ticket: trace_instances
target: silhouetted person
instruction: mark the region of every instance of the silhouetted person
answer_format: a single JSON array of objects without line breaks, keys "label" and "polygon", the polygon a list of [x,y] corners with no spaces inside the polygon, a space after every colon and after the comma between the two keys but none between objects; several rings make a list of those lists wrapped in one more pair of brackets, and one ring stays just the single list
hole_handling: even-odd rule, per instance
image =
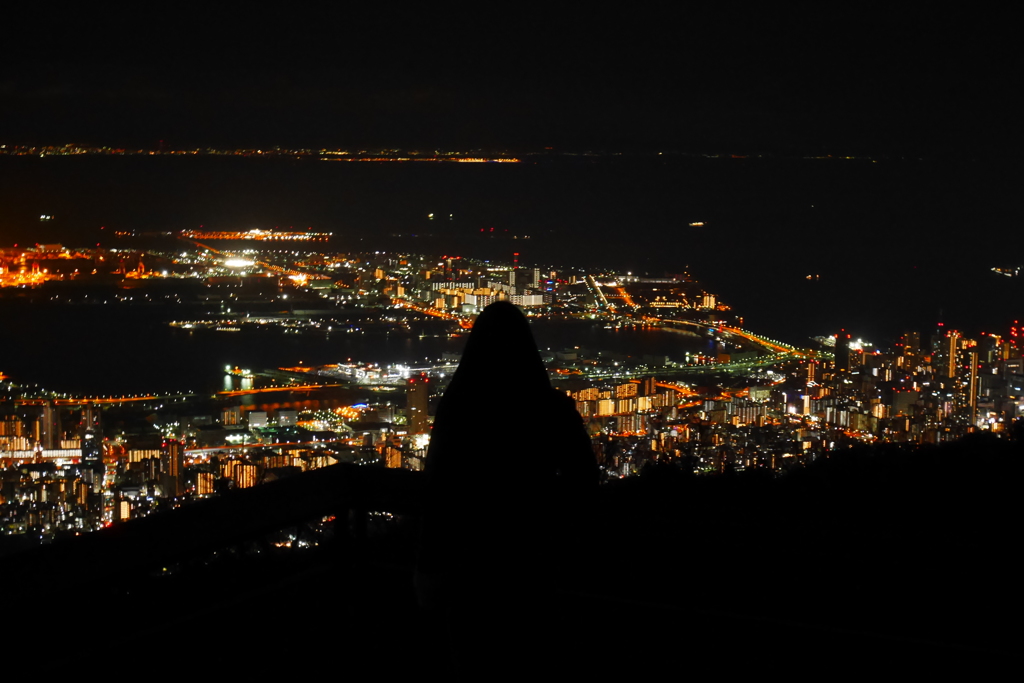
[{"label": "silhouetted person", "polygon": [[433,426],[427,460],[428,492],[417,565],[417,592],[422,605],[437,610],[448,623],[457,659],[466,667],[468,661],[483,662],[515,645],[518,626],[512,627],[515,617],[544,603],[552,592],[573,581],[560,549],[571,539],[564,538],[588,492],[597,486],[598,470],[583,423],[571,398],[552,388],[525,317],[513,304],[500,302],[488,306],[474,324],[459,366],[439,404]]}]

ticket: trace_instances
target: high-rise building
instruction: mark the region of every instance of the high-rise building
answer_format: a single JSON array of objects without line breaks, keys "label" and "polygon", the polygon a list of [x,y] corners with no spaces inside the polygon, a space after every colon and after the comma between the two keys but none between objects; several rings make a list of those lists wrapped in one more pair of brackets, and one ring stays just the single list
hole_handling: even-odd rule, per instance
[{"label": "high-rise building", "polygon": [[42,414],[40,420],[39,441],[42,442],[44,450],[54,449],[58,441],[61,429],[59,409],[53,402],[54,401],[44,401]]},{"label": "high-rise building", "polygon": [[101,414],[99,405],[94,403],[86,403],[82,409],[82,423],[81,427],[83,431],[93,431],[97,433],[101,432],[100,419]]},{"label": "high-rise building", "polygon": [[94,470],[102,470],[103,466],[102,455],[102,447],[100,439],[93,431],[88,430],[84,433],[81,445],[82,454],[81,459],[82,464],[87,467]]},{"label": "high-rise building", "polygon": [[429,403],[430,383],[429,378],[424,372],[418,376],[410,378],[407,385],[407,415],[410,434],[428,434],[429,428],[428,407]]},{"label": "high-rise building", "polygon": [[968,355],[970,365],[968,383],[967,382],[968,398],[967,402],[969,411],[969,419],[972,426],[976,425],[977,415],[978,383],[978,377],[979,355],[977,351],[971,351]]},{"label": "high-rise building", "polygon": [[843,329],[836,335],[835,350],[835,367],[837,371],[849,371],[851,366],[851,352],[850,345],[851,335]]},{"label": "high-rise building", "polygon": [[179,440],[169,440],[163,444],[161,456],[162,487],[164,496],[171,497],[181,497],[184,493],[184,482],[183,478],[184,462],[184,446]]},{"label": "high-rise building", "polygon": [[957,372],[959,343],[961,335],[958,331],[954,330],[947,333],[946,358],[946,365],[947,377],[954,378],[957,376]]},{"label": "high-rise building", "polygon": [[919,354],[920,350],[920,334],[917,332],[906,332],[903,337],[903,354],[909,356],[915,356]]}]

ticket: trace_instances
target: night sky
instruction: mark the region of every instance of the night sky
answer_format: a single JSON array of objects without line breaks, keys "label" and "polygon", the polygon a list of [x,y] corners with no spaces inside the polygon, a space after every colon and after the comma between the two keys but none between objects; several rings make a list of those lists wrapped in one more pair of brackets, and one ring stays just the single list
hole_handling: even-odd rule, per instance
[{"label": "night sky", "polygon": [[1019,149],[1019,59],[1000,15],[971,13],[954,16],[893,15],[865,12],[804,17],[765,10],[757,14],[697,13],[689,9],[604,15],[591,7],[575,13],[491,6],[444,13],[337,9],[327,13],[292,10],[256,15],[249,5],[235,4],[194,13],[172,8],[156,19],[146,13],[96,15],[91,7],[31,14],[17,11],[6,16],[0,65],[0,144],[60,144],[71,142],[148,147],[253,146],[553,147],[566,150],[672,149],[703,152],[877,154],[997,156]]}]

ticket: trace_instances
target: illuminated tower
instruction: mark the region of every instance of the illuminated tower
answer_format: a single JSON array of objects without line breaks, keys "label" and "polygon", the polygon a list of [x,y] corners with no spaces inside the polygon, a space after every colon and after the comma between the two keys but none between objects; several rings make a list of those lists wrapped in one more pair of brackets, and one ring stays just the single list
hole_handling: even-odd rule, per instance
[{"label": "illuminated tower", "polygon": [[947,335],[948,342],[946,351],[947,355],[947,377],[954,378],[957,376],[957,366],[959,342],[961,336],[958,331],[952,330]]},{"label": "illuminated tower", "polygon": [[418,376],[410,378],[407,385],[407,411],[409,430],[409,434],[424,434],[429,432],[428,409],[430,386],[430,381],[426,374],[422,373]]},{"label": "illuminated tower", "polygon": [[976,425],[977,415],[978,381],[978,373],[979,355],[977,351],[971,351],[969,354],[970,367],[969,372],[968,391],[969,393],[968,397],[969,419],[972,426]]}]

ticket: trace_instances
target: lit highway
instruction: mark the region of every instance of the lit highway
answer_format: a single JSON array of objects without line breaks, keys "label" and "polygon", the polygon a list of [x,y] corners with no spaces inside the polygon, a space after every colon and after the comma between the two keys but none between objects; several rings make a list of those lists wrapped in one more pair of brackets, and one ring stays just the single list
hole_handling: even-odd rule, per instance
[{"label": "lit highway", "polygon": [[216,392],[221,396],[236,396],[285,391],[312,391],[321,389],[341,387],[346,386],[341,384],[305,384],[303,385],[286,385],[249,389],[231,390]]},{"label": "lit highway", "polygon": [[28,405],[39,406],[47,404],[62,406],[79,406],[89,404],[116,404],[151,401],[166,401],[183,400],[195,396],[195,394],[176,394],[172,395],[153,395],[108,397],[92,397],[60,398],[47,399],[41,398],[20,398],[16,400],[16,405]]},{"label": "lit highway", "polygon": [[415,311],[429,316],[458,322],[463,329],[470,329],[473,324],[473,318],[470,316],[462,315],[440,310],[433,307],[417,305],[404,299],[394,298],[392,304],[406,309]]},{"label": "lit highway", "polygon": [[233,452],[257,449],[273,450],[280,449],[318,448],[326,444],[344,443],[344,439],[333,439],[331,440],[323,440],[303,442],[261,443],[235,444],[187,449],[183,450],[185,455],[193,458],[211,455],[220,452]]}]

